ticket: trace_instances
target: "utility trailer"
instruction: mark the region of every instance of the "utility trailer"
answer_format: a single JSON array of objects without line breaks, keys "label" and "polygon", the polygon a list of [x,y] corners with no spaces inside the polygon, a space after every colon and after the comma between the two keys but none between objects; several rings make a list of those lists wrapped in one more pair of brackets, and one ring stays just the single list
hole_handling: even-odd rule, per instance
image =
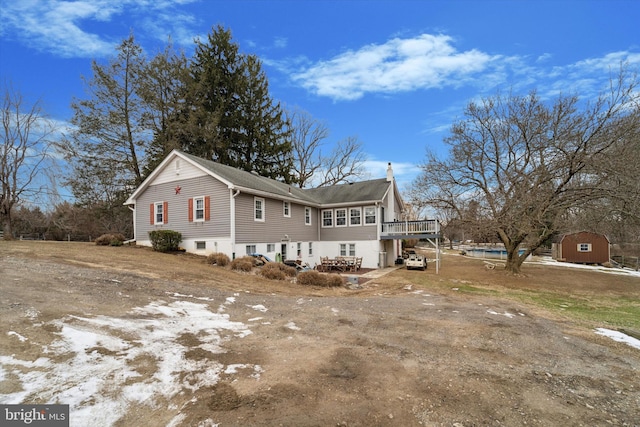
[{"label": "utility trailer", "polygon": [[408,257],[405,261],[406,268],[407,270],[414,269],[419,269],[424,271],[427,267],[427,259],[422,255],[414,253],[410,253]]}]

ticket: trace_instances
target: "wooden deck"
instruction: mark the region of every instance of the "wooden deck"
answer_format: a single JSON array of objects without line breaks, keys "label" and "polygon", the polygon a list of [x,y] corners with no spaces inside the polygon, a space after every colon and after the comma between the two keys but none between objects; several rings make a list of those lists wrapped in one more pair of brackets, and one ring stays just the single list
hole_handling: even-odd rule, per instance
[{"label": "wooden deck", "polygon": [[385,240],[394,239],[414,238],[423,239],[429,239],[440,238],[440,225],[438,220],[431,220],[405,221],[382,222],[381,239]]}]

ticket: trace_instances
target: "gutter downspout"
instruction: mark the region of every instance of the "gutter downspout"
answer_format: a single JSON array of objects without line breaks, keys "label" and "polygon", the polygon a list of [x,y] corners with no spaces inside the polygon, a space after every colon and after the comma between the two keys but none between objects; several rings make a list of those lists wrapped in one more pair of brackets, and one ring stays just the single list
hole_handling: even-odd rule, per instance
[{"label": "gutter downspout", "polygon": [[232,259],[235,259],[236,247],[236,209],[235,198],[240,194],[240,190],[236,190],[235,195],[233,192],[233,188],[230,188],[230,220],[231,218],[230,225],[231,229],[230,232],[231,236],[232,255]]},{"label": "gutter downspout", "polygon": [[137,220],[136,216],[136,212],[135,205],[136,207],[135,203],[132,208],[131,205],[128,205],[128,208],[132,211],[133,217],[133,239],[128,242],[134,241],[137,241],[137,233],[136,228],[137,230],[136,224]]}]

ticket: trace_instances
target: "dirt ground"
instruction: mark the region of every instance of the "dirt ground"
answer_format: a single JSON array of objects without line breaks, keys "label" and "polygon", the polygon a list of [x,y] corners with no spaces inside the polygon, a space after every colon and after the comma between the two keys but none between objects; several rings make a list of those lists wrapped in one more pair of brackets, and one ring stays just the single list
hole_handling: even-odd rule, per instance
[{"label": "dirt ground", "polygon": [[[99,247],[89,244],[42,242],[0,242],[0,403],[71,403],[71,426],[93,419],[92,426],[456,426],[640,426],[640,350],[595,334],[592,328],[523,304],[500,298],[457,292],[457,286],[472,281],[510,287],[557,287],[570,282],[578,293],[616,293],[640,299],[640,279],[620,277],[613,288],[608,275],[527,267],[527,277],[515,278],[483,269],[481,262],[458,257],[445,258],[438,277],[431,265],[426,272],[401,270],[363,282],[360,289],[323,289],[267,280],[206,265],[196,256],[159,254],[139,247]],[[190,313],[201,312],[172,338],[161,337]],[[69,333],[98,332],[94,342],[83,345]],[[82,362],[93,367],[95,374],[80,381],[70,373],[82,370]],[[167,338],[160,350],[153,343]]]}]

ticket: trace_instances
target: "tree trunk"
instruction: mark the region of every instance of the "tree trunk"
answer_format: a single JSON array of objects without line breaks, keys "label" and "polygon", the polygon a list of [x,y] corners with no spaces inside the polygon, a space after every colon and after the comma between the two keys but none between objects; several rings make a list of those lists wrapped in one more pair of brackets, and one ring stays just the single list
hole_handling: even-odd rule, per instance
[{"label": "tree trunk", "polygon": [[522,262],[518,254],[518,248],[517,246],[514,248],[507,248],[507,259],[505,267],[506,271],[512,274],[520,274],[520,269]]},{"label": "tree trunk", "polygon": [[7,241],[12,240],[14,240],[13,236],[11,220],[9,214],[6,214],[3,223],[3,240]]}]

